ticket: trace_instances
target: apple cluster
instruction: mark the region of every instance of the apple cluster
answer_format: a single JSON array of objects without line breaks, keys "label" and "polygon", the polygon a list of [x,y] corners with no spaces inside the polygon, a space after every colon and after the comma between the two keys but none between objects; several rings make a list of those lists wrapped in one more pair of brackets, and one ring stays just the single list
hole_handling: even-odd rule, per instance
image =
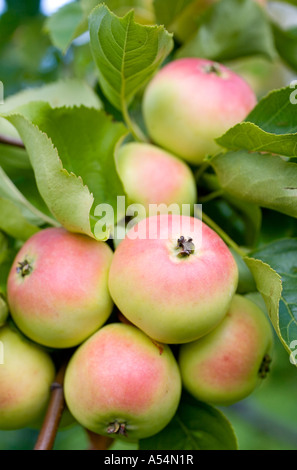
[{"label": "apple cluster", "polygon": [[[241,293],[238,263],[221,237],[199,219],[189,216],[162,213],[140,220],[113,252],[109,244],[80,234],[71,233],[62,228],[46,228],[31,237],[21,248],[12,265],[7,284],[7,300],[12,320],[0,327],[0,342],[3,346],[4,356],[0,369],[0,429],[12,429],[38,425],[48,403],[51,385],[56,374],[52,351],[71,350],[71,357],[67,367],[64,386],[66,404],[72,416],[85,428],[101,435],[137,440],[156,434],[170,422],[178,407],[183,387],[199,400],[218,405],[228,405],[247,397],[268,372],[273,338],[271,326],[264,312]],[[151,204],[194,204],[197,199],[196,184],[190,164],[199,165],[205,156],[218,150],[215,139],[231,126],[245,118],[256,102],[253,92],[241,78],[222,65],[203,59],[182,59],[170,63],[161,70],[146,88],[143,103],[143,114],[153,145],[133,142],[121,146],[116,155],[117,168],[130,201],[143,204],[146,208]]]}]

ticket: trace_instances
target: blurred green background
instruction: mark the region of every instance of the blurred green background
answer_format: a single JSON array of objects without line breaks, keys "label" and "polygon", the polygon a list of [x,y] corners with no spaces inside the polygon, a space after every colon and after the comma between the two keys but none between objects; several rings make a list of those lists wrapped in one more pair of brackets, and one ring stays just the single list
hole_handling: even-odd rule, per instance
[{"label": "blurred green background", "polygon": [[8,96],[26,88],[37,86],[54,81],[59,78],[75,77],[82,78],[93,84],[95,77],[95,71],[88,43],[79,40],[68,51],[64,56],[60,50],[53,46],[44,26],[46,18],[45,12],[50,12],[54,6],[68,2],[61,0],[50,1],[36,0],[6,0],[5,2],[0,0],[0,57],[0,79],[4,85],[4,97]]},{"label": "blurred green background", "polygon": [[[42,4],[40,0],[6,0],[0,19],[0,80],[4,83],[5,97],[25,88],[36,86],[53,81],[59,78],[74,77],[84,78],[92,85],[96,85],[96,76],[88,44],[85,40],[77,40],[64,55],[52,45],[44,27],[45,15],[41,10]],[[290,364],[288,355],[276,337],[274,355],[271,375],[251,397],[231,407],[221,409],[231,421],[238,438],[240,450],[290,450],[297,449],[297,379],[296,368]],[[234,69],[245,75],[260,96],[273,87],[282,86],[288,78],[287,72],[277,64],[271,64],[259,59],[250,59],[233,64]],[[17,449],[33,449],[39,430],[26,429],[20,431],[0,432],[0,450]],[[55,449],[87,449],[88,440],[84,430],[77,424],[58,432]],[[113,448],[135,448],[135,446],[116,442]],[[280,225],[268,226],[266,234],[272,235],[272,231],[279,230]],[[282,224],[290,234],[292,230],[288,225]],[[264,236],[263,241],[267,242],[269,237]],[[285,231],[280,236],[288,235]],[[228,226],[224,227],[228,232]]]}]

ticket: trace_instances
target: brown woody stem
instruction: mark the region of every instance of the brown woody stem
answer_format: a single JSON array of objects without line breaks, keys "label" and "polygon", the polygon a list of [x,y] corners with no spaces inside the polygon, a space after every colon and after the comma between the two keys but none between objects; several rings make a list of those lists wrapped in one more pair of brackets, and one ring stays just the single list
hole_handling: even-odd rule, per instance
[{"label": "brown woody stem", "polygon": [[52,450],[58,430],[65,406],[64,391],[63,387],[66,368],[68,363],[67,359],[62,365],[59,370],[56,376],[55,381],[52,385],[51,390],[51,395],[50,400],[44,420],[37,441],[35,445],[34,450]]},{"label": "brown woody stem", "polygon": [[88,435],[90,444],[88,450],[107,450],[111,445],[114,441],[114,439],[104,436],[99,435],[95,433],[86,429],[86,431]]}]

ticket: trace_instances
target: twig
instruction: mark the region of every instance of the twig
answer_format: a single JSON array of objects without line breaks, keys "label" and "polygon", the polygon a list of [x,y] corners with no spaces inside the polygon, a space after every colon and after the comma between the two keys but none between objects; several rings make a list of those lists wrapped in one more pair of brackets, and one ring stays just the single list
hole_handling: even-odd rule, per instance
[{"label": "twig", "polygon": [[132,322],[130,322],[118,309],[117,313],[117,317],[119,321],[120,322],[127,325],[134,326]]},{"label": "twig", "polygon": [[5,136],[0,134],[0,143],[6,145],[12,146],[25,149],[25,147],[22,141],[18,139],[13,138]]},{"label": "twig", "polygon": [[199,167],[195,173],[195,177],[197,184],[198,182],[206,170],[209,168],[210,164],[207,160],[206,162],[202,162],[201,166]]},{"label": "twig", "polygon": [[51,390],[51,395],[50,400],[46,414],[37,441],[35,445],[34,450],[52,450],[58,430],[59,426],[65,406],[64,392],[63,388],[65,373],[68,362],[66,359],[60,368],[56,376],[55,381],[52,385]]},{"label": "twig", "polygon": [[213,200],[223,195],[224,193],[225,192],[221,189],[218,190],[213,192],[212,192],[205,196],[200,197],[198,202],[202,204]]},{"label": "twig", "polygon": [[88,434],[90,445],[88,450],[107,450],[111,445],[114,441],[114,439],[94,433],[93,432],[86,429],[87,434]]}]

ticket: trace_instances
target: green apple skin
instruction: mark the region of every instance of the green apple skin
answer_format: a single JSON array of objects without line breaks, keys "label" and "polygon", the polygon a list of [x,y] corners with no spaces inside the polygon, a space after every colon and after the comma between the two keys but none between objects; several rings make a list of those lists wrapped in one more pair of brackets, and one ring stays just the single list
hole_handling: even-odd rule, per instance
[{"label": "green apple skin", "polygon": [[[99,242],[83,235],[71,233],[62,228],[49,228],[39,232],[31,237],[23,246],[17,255],[10,272],[7,285],[8,302],[13,319],[21,331],[34,341],[48,347],[57,348],[68,348],[78,345],[105,323],[111,313],[113,305],[108,289],[108,274],[113,254],[111,248],[103,242]],[[24,261],[28,261],[30,265],[28,274],[23,276],[19,268]]]},{"label": "green apple skin", "polygon": [[122,181],[128,198],[131,203],[143,204],[147,215],[153,215],[150,211],[150,204],[164,204],[167,206],[174,204],[178,205],[176,213],[181,213],[182,205],[187,203],[193,208],[197,198],[197,194],[196,185],[193,173],[186,163],[169,153],[153,145],[141,143],[130,143],[121,147],[116,155],[117,170]]},{"label": "green apple skin", "polygon": [[218,153],[221,149],[215,140],[227,131],[231,127],[245,119],[257,102],[255,94],[248,84],[238,75],[225,66],[206,59],[192,58],[185,58],[172,61],[163,67],[155,76],[146,88],[143,101],[143,114],[148,132],[154,143],[175,154],[193,164],[200,165],[206,156]]},{"label": "green apple skin", "polygon": [[[208,333],[222,321],[228,310],[238,282],[238,270],[233,256],[221,238],[205,224],[198,219],[192,217],[173,215],[160,215],[144,219],[134,226],[117,248],[115,252],[109,275],[109,289],[115,303],[124,316],[154,340],[168,344],[178,344],[193,341]],[[192,238],[195,248],[193,253],[188,256],[181,256],[177,244],[181,236]],[[132,234],[140,234],[139,238],[133,238]]]},{"label": "green apple skin", "polygon": [[235,295],[228,313],[220,325],[208,335],[201,339],[192,343],[180,346],[179,363],[184,387],[198,400],[217,405],[223,405],[227,406],[243,399],[252,393],[261,380],[259,372],[264,358],[271,353],[273,342],[273,335],[270,323],[263,311],[248,299],[239,295]]},{"label": "green apple skin", "polygon": [[107,324],[78,348],[71,360],[66,371],[65,382],[65,393],[66,401],[70,411],[80,424],[86,428],[101,435],[126,439],[133,441],[154,435],[166,426],[174,416],[180,400],[181,392],[181,381],[179,369],[169,346],[157,344],[134,326],[120,323]]},{"label": "green apple skin", "polygon": [[29,341],[19,332],[15,329],[8,326],[3,326],[0,330],[0,340],[1,348],[4,354],[4,363],[0,365],[0,430],[14,430],[26,427],[30,427],[36,420],[41,420],[47,406],[50,395],[50,388],[55,376],[55,368],[51,358],[41,347]]}]

